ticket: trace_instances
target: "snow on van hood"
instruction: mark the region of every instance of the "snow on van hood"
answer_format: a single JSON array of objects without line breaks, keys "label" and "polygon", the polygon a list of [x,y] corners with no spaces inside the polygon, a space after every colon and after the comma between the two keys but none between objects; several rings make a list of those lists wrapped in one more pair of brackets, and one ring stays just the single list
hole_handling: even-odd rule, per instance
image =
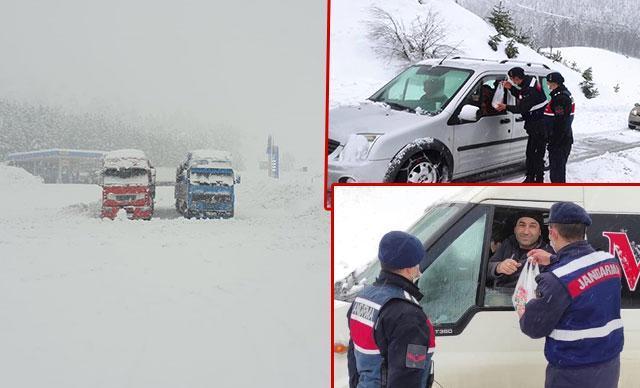
[{"label": "snow on van hood", "polygon": [[431,116],[402,111],[394,110],[384,104],[367,101],[356,105],[338,107],[331,110],[329,116],[329,138],[338,141],[343,144],[346,142],[350,135],[360,133],[377,133],[382,134],[415,126],[429,120],[434,120]]}]

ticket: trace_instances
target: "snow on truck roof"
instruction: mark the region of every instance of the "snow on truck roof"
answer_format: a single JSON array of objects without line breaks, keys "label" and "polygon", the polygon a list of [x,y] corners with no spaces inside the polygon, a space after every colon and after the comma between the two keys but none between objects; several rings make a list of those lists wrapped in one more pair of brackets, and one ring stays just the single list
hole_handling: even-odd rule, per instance
[{"label": "snow on truck roof", "polygon": [[115,168],[119,169],[128,168],[142,168],[146,169],[150,168],[150,164],[146,155],[143,151],[135,149],[122,149],[108,152],[105,156],[104,163],[104,168]]}]

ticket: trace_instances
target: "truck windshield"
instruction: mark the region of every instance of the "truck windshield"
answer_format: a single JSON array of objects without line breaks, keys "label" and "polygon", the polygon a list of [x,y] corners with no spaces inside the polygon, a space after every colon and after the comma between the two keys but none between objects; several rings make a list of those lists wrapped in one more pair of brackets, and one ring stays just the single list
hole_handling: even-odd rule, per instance
[{"label": "truck windshield", "polygon": [[208,173],[200,172],[191,172],[190,177],[190,181],[192,184],[205,185],[211,185],[232,186],[234,183],[234,179],[232,175]]},{"label": "truck windshield", "polygon": [[408,68],[370,98],[372,101],[385,103],[393,109],[402,110],[424,114],[434,115],[443,110],[474,72],[472,70],[428,65],[417,65]]},{"label": "truck windshield", "polygon": [[108,168],[103,171],[104,183],[106,185],[144,185],[149,183],[148,170],[138,168],[122,169]]},{"label": "truck windshield", "polygon": [[[407,232],[416,236],[423,244],[429,239],[433,238],[442,227],[450,220],[457,216],[463,209],[465,205],[460,203],[447,203],[445,204],[439,204],[428,209],[425,213]],[[337,299],[350,300],[361,287],[373,283],[380,272],[380,266],[379,262],[376,258],[364,267],[353,272],[344,279],[336,283],[335,295]]]}]

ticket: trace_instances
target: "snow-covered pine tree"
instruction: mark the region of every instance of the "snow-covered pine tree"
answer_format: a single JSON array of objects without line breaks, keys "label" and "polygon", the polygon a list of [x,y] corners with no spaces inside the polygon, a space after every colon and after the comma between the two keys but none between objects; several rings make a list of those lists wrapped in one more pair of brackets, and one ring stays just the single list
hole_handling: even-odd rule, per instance
[{"label": "snow-covered pine tree", "polygon": [[500,34],[496,34],[496,35],[490,37],[488,42],[489,46],[494,50],[492,51],[497,51],[498,49],[498,45],[502,40]]},{"label": "snow-covered pine tree", "polygon": [[505,48],[505,53],[509,59],[516,58],[519,53],[519,49],[518,48],[515,44],[516,43],[514,39],[510,39],[507,44]]},{"label": "snow-covered pine tree", "polygon": [[592,68],[590,67],[584,71],[582,75],[585,80],[579,84],[585,97],[589,99],[596,98],[599,94],[599,92],[595,85],[593,81],[593,77]]},{"label": "snow-covered pine tree", "polygon": [[497,5],[494,6],[487,20],[490,23],[494,26],[498,34],[502,35],[508,38],[514,37],[517,31],[517,30],[510,13],[503,5],[501,0]]},{"label": "snow-covered pine tree", "polygon": [[496,5],[494,6],[489,16],[486,18],[488,22],[492,24],[497,31],[497,35],[490,36],[488,44],[494,51],[497,51],[498,44],[502,39],[502,37],[508,38],[509,40],[505,49],[505,53],[508,58],[515,58],[520,53],[515,43],[517,42],[526,45],[531,45],[532,41],[530,37],[522,29],[518,29],[509,10],[503,5],[502,0]]}]

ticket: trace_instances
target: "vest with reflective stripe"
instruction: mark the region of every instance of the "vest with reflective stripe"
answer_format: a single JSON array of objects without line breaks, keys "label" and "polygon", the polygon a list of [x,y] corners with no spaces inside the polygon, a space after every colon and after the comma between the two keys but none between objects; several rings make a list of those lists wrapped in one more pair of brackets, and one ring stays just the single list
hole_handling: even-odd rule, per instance
[{"label": "vest with reflective stripe", "polygon": [[[401,288],[389,285],[372,285],[365,288],[354,301],[349,318],[349,326],[351,339],[353,343],[357,370],[359,375],[358,388],[380,388],[387,378],[382,374],[386,372],[386,363],[376,343],[374,333],[381,309],[390,301],[394,299],[406,300],[419,306],[418,301]],[[432,334],[427,355],[427,365],[430,365],[435,343],[430,322],[426,320]],[[430,369],[425,369],[423,375],[423,387],[426,387]]]},{"label": "vest with reflective stripe", "polygon": [[[526,112],[521,112],[521,116],[527,121],[535,121],[541,119],[544,115],[544,110],[547,105],[547,101],[546,96],[543,91],[541,86],[536,77],[532,76],[526,76],[523,83],[528,90],[523,90],[517,99],[521,100],[524,94],[535,95],[538,97],[538,101]],[[533,98],[531,95],[529,98]]]},{"label": "vest with reflective stripe", "polygon": [[565,89],[557,93],[551,92],[552,99],[547,103],[545,108],[544,115],[551,117],[555,116],[554,108],[553,106],[555,102],[554,97],[560,94],[567,96],[571,101],[572,105],[571,106],[571,111],[569,115],[572,122],[575,111],[575,101],[571,93],[566,89]]},{"label": "vest with reflective stripe", "polygon": [[548,267],[546,271],[551,271],[563,284],[570,294],[572,301],[553,331],[546,339],[545,348],[545,355],[550,364],[562,367],[579,366],[605,362],[617,356],[622,350],[624,339],[620,314],[621,292],[621,269],[617,259],[607,253],[598,251],[586,254],[578,250],[566,255],[560,255],[560,260]]}]

